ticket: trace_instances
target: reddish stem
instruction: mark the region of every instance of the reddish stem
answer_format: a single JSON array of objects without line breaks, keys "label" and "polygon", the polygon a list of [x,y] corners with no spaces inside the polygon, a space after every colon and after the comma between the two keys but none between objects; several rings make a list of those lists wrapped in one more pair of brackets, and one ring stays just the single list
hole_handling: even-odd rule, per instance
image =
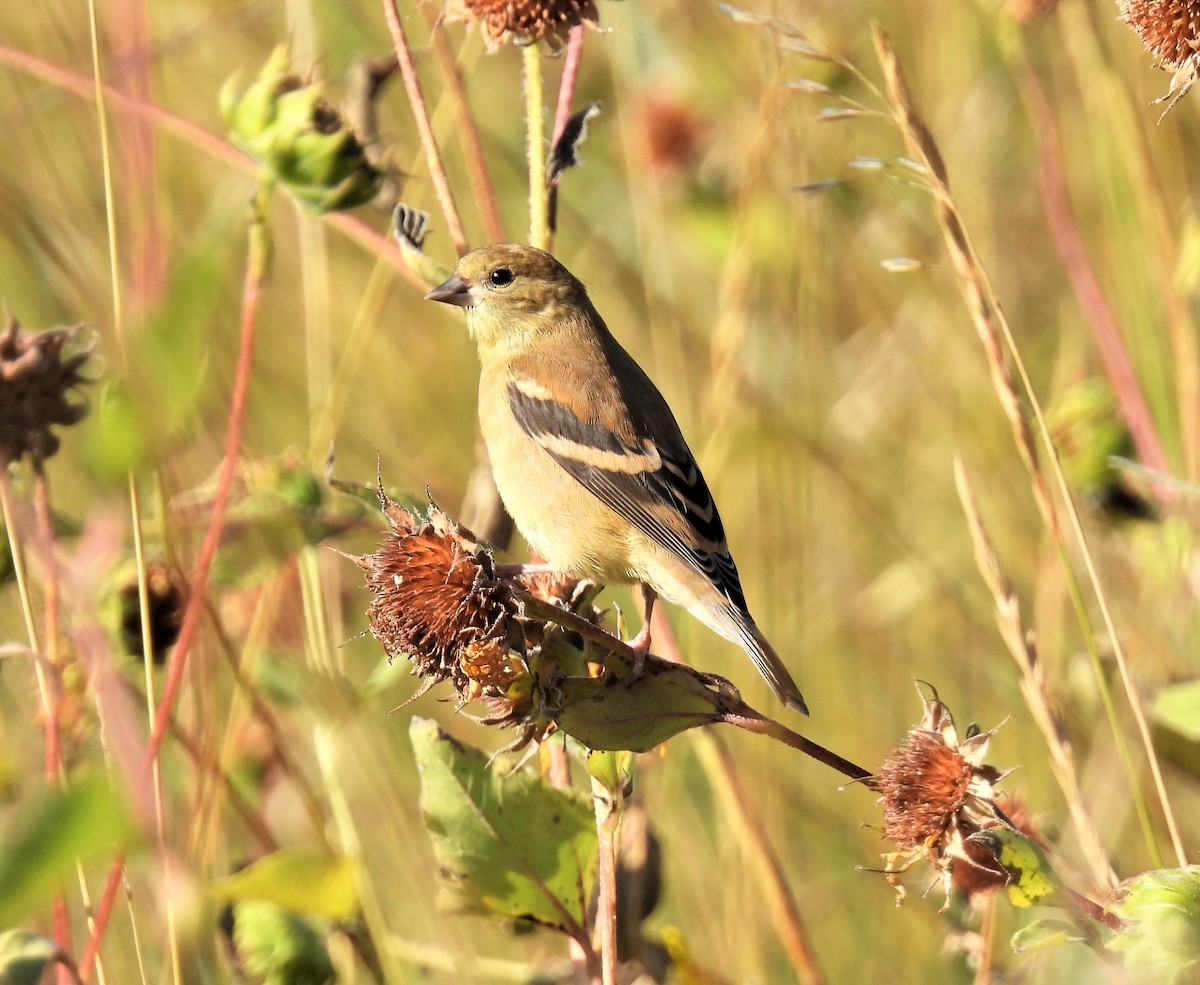
[{"label": "reddish stem", "polygon": [[565,56],[551,141],[551,147],[555,146],[561,137],[570,116],[582,55],[585,27],[580,24],[571,27]]},{"label": "reddish stem", "polygon": [[[156,712],[154,724],[141,765],[140,781],[147,780],[170,726],[174,703],[181,685],[186,663],[204,611],[204,591],[222,533],[242,441],[252,372],[257,309],[266,267],[264,215],[266,191],[255,202],[257,213],[252,223],[242,302],[241,340],[227,428],[225,450],[213,497],[210,519],[191,580],[188,600],[177,643],[169,661],[161,697]],[[106,931],[124,865],[123,855],[118,855],[110,869],[100,905],[97,909],[93,929],[78,967],[83,982],[88,981],[100,943]]]},{"label": "reddish stem", "polygon": [[395,0],[384,0],[383,8],[397,58],[424,151],[435,193],[447,224],[450,237],[456,251],[460,256],[468,251],[467,239],[442,160],[399,11]]},{"label": "reddish stem", "polygon": [[[1161,475],[1169,472],[1166,456],[1115,318],[1089,260],[1069,202],[1066,180],[1062,168],[1062,153],[1055,123],[1040,81],[1030,70],[1024,77],[1024,94],[1034,122],[1039,151],[1039,182],[1048,224],[1056,247],[1088,323],[1142,463]],[[1168,504],[1175,496],[1166,483],[1155,481],[1153,485],[1160,500]]]},{"label": "reddish stem", "polygon": [[458,134],[462,146],[469,176],[480,211],[486,235],[490,242],[498,243],[507,241],[499,208],[497,195],[488,164],[477,122],[471,112],[462,73],[443,33],[437,29],[437,15],[431,5],[421,4],[422,9],[431,23],[431,44],[455,108]]},{"label": "reddish stem", "polygon": [[[66,780],[62,755],[61,724],[62,673],[59,628],[59,585],[57,559],[54,552],[53,516],[48,481],[42,461],[34,459],[35,485],[34,497],[38,539],[44,572],[44,641],[47,669],[47,703],[44,727],[45,765],[48,780],[51,786],[61,789]],[[68,954],[72,951],[70,915],[64,894],[60,889],[52,900],[52,922],[55,942],[61,953]],[[64,966],[57,963],[55,977],[61,985],[72,982],[70,971]]]},{"label": "reddish stem", "polygon": [[[150,120],[163,131],[229,165],[251,174],[257,171],[256,163],[230,145],[224,138],[157,104],[139,100],[105,84],[102,89],[109,108]],[[398,251],[393,248],[390,237],[369,226],[363,219],[348,213],[336,213],[325,217],[326,222],[373,257],[381,257],[411,283],[423,290],[428,289],[423,280],[404,263]],[[16,68],[59,88],[90,100],[96,98],[93,80],[43,59],[0,42],[0,63]]]}]

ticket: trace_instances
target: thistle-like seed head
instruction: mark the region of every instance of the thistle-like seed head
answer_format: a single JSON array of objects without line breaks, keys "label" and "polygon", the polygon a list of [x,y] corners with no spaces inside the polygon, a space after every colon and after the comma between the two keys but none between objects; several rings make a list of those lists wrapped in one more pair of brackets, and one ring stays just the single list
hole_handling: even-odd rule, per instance
[{"label": "thistle-like seed head", "polygon": [[443,14],[447,20],[479,24],[488,50],[493,51],[505,44],[528,45],[544,39],[554,50],[562,46],[571,27],[581,24],[598,27],[599,17],[594,0],[448,0]]},{"label": "thistle-like seed head", "polygon": [[923,720],[911,729],[904,742],[887,758],[871,785],[879,792],[884,815],[883,835],[900,849],[886,856],[886,871],[903,899],[903,893],[894,878],[923,858],[928,860],[937,871],[948,894],[955,868],[963,864],[994,872],[1003,883],[1006,878],[1000,866],[979,858],[966,842],[972,835],[1000,826],[1012,825],[996,805],[993,785],[1004,774],[982,761],[994,731],[982,732],[970,729],[961,741],[951,715],[935,694],[926,702]]},{"label": "thistle-like seed head", "polygon": [[80,340],[81,326],[57,328],[38,333],[23,330],[15,319],[10,319],[7,329],[0,334],[0,465],[6,466],[26,455],[39,462],[53,455],[59,448],[60,440],[50,429],[55,426],[69,426],[79,422],[88,413],[89,405],[78,395],[78,388],[89,380],[79,372],[92,353],[90,346],[64,358],[63,351]]},{"label": "thistle-like seed head", "polygon": [[376,552],[356,558],[373,596],[367,613],[371,630],[390,657],[407,656],[412,660],[414,674],[434,681],[451,680],[463,703],[479,698],[509,699],[529,688],[523,631],[517,619],[518,607],[508,582],[497,577],[491,555],[475,542],[470,532],[456,525],[434,507],[423,521],[390,500],[383,505],[392,527]]}]

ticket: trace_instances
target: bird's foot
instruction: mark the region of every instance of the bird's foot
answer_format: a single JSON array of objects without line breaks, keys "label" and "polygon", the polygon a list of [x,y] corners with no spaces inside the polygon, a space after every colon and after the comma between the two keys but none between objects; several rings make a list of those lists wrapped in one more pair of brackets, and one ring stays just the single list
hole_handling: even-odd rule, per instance
[{"label": "bird's foot", "polygon": [[646,620],[637,635],[625,642],[634,653],[633,676],[640,677],[644,669],[646,657],[649,652],[651,640],[650,620]]}]

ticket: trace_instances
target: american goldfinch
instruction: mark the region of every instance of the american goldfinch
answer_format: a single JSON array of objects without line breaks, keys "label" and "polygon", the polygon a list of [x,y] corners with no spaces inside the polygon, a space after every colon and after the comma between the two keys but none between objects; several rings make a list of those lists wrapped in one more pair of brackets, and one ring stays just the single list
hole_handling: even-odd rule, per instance
[{"label": "american goldfinch", "polygon": [[584,285],[547,252],[521,245],[500,243],[461,256],[452,276],[425,297],[466,309],[467,326],[480,354],[479,420],[501,498],[528,544],[554,568],[605,584],[641,584],[647,601],[646,623],[637,642],[648,647],[649,608],[656,593],[688,609],[700,621],[744,649],[783,702],[807,715],[807,707],[791,676],[750,615],[718,512],[699,468],[666,401],[645,373],[615,340],[589,299]]}]

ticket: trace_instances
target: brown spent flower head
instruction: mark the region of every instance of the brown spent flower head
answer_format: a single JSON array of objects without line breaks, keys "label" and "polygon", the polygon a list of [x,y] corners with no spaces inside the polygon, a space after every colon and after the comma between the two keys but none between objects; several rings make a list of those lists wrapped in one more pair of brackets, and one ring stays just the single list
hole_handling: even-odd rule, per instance
[{"label": "brown spent flower head", "polygon": [[60,439],[50,430],[54,426],[69,426],[79,422],[89,412],[87,401],[72,399],[73,391],[88,381],[79,371],[91,354],[90,346],[64,359],[63,350],[81,338],[82,326],[61,327],[34,334],[23,329],[14,318],[10,318],[7,329],[0,335],[0,466],[7,466],[27,454],[37,463],[53,455],[59,449]]},{"label": "brown spent flower head", "polygon": [[994,862],[990,865],[974,856],[966,844],[971,835],[1010,823],[996,806],[993,786],[1004,774],[982,762],[994,730],[985,732],[969,729],[966,739],[960,741],[951,713],[934,693],[926,700],[923,720],[911,729],[904,742],[887,758],[871,785],[881,794],[878,802],[884,807],[883,835],[901,850],[885,855],[888,880],[897,890],[897,903],[903,902],[904,892],[895,876],[925,858],[939,874],[948,899],[955,867],[960,864],[990,870],[1006,881],[1006,876]]},{"label": "brown spent flower head", "polygon": [[1119,17],[1137,32],[1147,50],[1161,61],[1166,68],[1176,71],[1195,60],[1200,49],[1200,0],[1120,0]]},{"label": "brown spent flower head", "polygon": [[497,576],[491,555],[476,543],[471,533],[455,524],[433,506],[423,521],[386,498],[383,507],[392,527],[375,553],[353,558],[365,572],[372,600],[367,613],[371,630],[390,657],[409,656],[415,675],[427,678],[428,686],[450,679],[464,704],[477,698],[510,699],[528,690],[529,675],[524,637],[517,618],[519,608],[508,583]]},{"label": "brown spent flower head", "polygon": [[1137,32],[1147,50],[1161,61],[1161,66],[1174,72],[1167,94],[1154,102],[1169,101],[1164,117],[1200,77],[1200,0],[1119,0],[1119,16]]},{"label": "brown spent flower head", "polygon": [[445,20],[479,24],[488,50],[493,51],[506,44],[529,45],[545,39],[553,50],[560,48],[567,38],[570,28],[582,24],[595,28],[599,27],[599,15],[593,0],[448,0],[443,12]]}]

